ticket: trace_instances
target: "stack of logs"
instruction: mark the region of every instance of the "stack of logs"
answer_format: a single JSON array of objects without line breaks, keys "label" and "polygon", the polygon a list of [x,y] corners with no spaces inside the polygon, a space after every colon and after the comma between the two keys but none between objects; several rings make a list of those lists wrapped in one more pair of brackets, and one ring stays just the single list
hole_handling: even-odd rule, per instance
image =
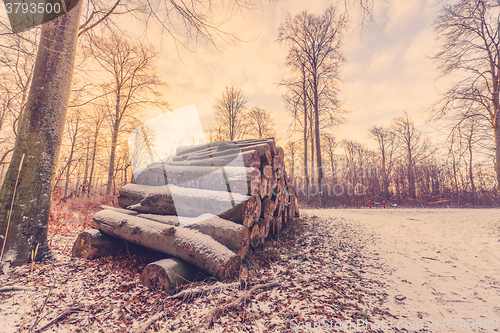
[{"label": "stack of logs", "polygon": [[[166,289],[191,279],[195,271],[193,265],[214,276],[224,279],[237,273],[242,259],[246,256],[249,246],[255,248],[264,243],[269,234],[279,233],[284,225],[291,219],[298,216],[297,201],[291,179],[286,175],[283,149],[276,146],[274,138],[226,142],[216,142],[202,145],[178,147],[173,161],[166,163],[153,163],[136,175],[134,184],[127,184],[120,191],[118,202],[121,208],[107,207],[93,216],[93,227],[97,229],[82,233],[75,242],[72,255],[91,259],[100,256],[116,243],[114,236],[175,257],[148,265],[143,273],[142,282],[150,287]],[[232,207],[206,219],[197,218],[205,213],[214,211],[214,207],[224,207],[230,195]],[[157,281],[160,274],[165,281]],[[222,174],[224,181],[219,181]],[[183,215],[182,220],[176,215]],[[184,222],[191,219],[192,223]]]}]

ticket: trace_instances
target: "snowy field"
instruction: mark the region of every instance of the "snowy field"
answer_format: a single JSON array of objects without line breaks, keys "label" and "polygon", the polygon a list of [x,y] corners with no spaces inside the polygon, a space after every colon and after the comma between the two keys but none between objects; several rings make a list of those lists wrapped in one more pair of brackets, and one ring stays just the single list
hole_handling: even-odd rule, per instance
[{"label": "snowy field", "polygon": [[[378,265],[365,268],[366,275],[386,283],[388,298],[386,305],[391,313],[397,316],[403,322],[424,322],[424,330],[428,330],[429,321],[433,322],[432,332],[500,331],[498,327],[500,320],[500,210],[496,209],[330,209],[328,210],[305,210],[306,214],[335,220],[340,219],[355,229],[361,230],[361,242],[366,245],[365,250]],[[478,326],[484,326],[482,331]]]}]

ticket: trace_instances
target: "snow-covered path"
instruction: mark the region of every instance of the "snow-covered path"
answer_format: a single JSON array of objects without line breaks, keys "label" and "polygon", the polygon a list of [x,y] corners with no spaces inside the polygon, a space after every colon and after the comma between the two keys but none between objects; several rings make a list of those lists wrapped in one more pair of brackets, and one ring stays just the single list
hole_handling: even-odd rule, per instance
[{"label": "snow-covered path", "polygon": [[[324,210],[303,210],[308,215],[344,219],[354,227],[363,230],[365,244],[373,259],[380,263],[383,268],[372,266],[366,267],[366,274],[387,284],[390,312],[404,321],[438,322],[440,332],[451,331],[464,332],[462,326],[465,322],[454,322],[453,319],[474,319],[474,324],[467,321],[465,331],[477,331],[478,325],[486,325],[490,319],[490,325],[500,325],[500,209],[326,209]],[[491,327],[487,332],[500,331]]]}]

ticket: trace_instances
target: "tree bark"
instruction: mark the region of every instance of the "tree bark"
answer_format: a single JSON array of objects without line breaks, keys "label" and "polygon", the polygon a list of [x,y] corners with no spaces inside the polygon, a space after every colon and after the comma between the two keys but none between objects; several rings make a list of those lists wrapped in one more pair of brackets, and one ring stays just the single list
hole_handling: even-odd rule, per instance
[{"label": "tree bark", "polygon": [[138,212],[131,210],[124,209],[110,206],[104,205],[102,205],[98,207],[104,210],[111,210],[125,214],[130,215],[138,215]]},{"label": "tree bark", "polygon": [[240,160],[236,160],[239,154],[235,154],[235,153],[227,155],[211,158],[196,160],[176,161],[168,163],[168,165],[175,166],[226,166],[251,167],[259,169],[261,164],[261,158],[259,153],[254,150],[249,150],[251,151],[241,152],[242,164]]},{"label": "tree bark", "polygon": [[174,256],[194,265],[204,270],[222,280],[234,275],[239,269],[241,261],[241,257],[219,243],[209,236],[203,234],[195,230],[179,227],[167,226],[161,223],[112,211],[106,210],[95,214],[93,218],[93,226],[105,233],[112,236],[118,237],[142,246]]},{"label": "tree bark", "polygon": [[[3,260],[8,261],[15,266],[27,263],[31,257],[31,251],[39,245],[36,261],[46,258],[49,253],[47,242],[47,231],[51,197],[52,184],[61,144],[70,91],[77,45],[77,37],[82,1],[80,0],[69,12],[43,25],[30,91],[23,113],[12,159],[0,193],[0,235],[5,236],[8,229]],[[23,155],[26,155],[20,173],[19,182],[13,206],[10,205],[14,193],[19,165]],[[9,210],[13,209],[9,227],[7,229]],[[78,0],[69,0],[68,6],[72,5]]]},{"label": "tree bark", "polygon": [[252,195],[258,192],[260,185],[260,174],[259,170],[254,168],[234,167],[224,167],[225,179],[223,176],[221,167],[187,167],[163,165],[162,163],[156,163],[149,166],[138,174],[135,179],[135,183],[140,185],[159,186],[169,184],[183,187],[221,191],[228,191],[227,185],[229,184],[231,192],[239,193],[245,195]]},{"label": "tree bark", "polygon": [[[242,225],[215,216],[211,218],[185,226],[186,227],[200,232],[211,237],[234,252],[240,255],[243,260],[248,251],[250,235],[249,229]],[[179,226],[179,221],[177,216],[158,215],[150,214],[139,214],[137,217],[143,218],[174,226]]]},{"label": "tree bark", "polygon": [[183,207],[182,212],[184,217],[197,217],[203,214],[217,212],[220,217],[248,227],[253,224],[260,215],[261,206],[258,197],[254,196],[244,196],[236,193],[232,193],[234,200],[240,203],[231,209],[228,205],[228,200],[229,196],[227,192],[202,190],[187,188],[183,188],[181,193],[176,193],[173,197],[168,187],[156,187],[132,184],[128,184],[123,187],[118,198],[118,202],[121,207],[137,211],[141,213],[164,215],[178,215],[174,202],[174,197],[178,210],[180,205]]}]

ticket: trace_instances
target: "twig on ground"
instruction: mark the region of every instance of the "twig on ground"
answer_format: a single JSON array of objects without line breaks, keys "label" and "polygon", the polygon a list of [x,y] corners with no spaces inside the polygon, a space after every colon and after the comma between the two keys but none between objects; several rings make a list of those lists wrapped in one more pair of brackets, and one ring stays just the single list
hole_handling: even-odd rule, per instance
[{"label": "twig on ground", "polygon": [[165,311],[162,310],[156,314],[146,321],[135,333],[145,333],[146,331],[153,323],[162,318],[166,315]]},{"label": "twig on ground", "polygon": [[202,296],[215,291],[219,292],[223,290],[230,289],[234,287],[238,287],[241,285],[238,281],[230,284],[221,286],[220,285],[210,286],[201,286],[184,290],[174,295],[168,297],[168,299],[179,299],[183,302],[187,302],[195,299]]},{"label": "twig on ground", "polygon": [[41,309],[36,309],[38,313],[37,312],[37,317],[34,322],[29,331],[29,332],[33,332],[33,330],[45,316],[43,318],[41,315],[42,312],[45,307],[50,296],[51,295],[52,287],[50,287],[50,289],[44,301],[44,302],[40,308]]},{"label": "twig on ground", "polygon": [[32,289],[33,288],[18,286],[7,286],[5,287],[0,287],[0,292],[18,291],[20,290],[23,291]]},{"label": "twig on ground", "polygon": [[41,328],[36,331],[36,333],[42,332],[53,324],[57,322],[65,317],[70,314],[76,312],[83,311],[83,309],[79,307],[71,307],[65,311],[60,315],[52,320]]},{"label": "twig on ground", "polygon": [[210,328],[213,323],[213,321],[220,317],[225,311],[235,308],[244,303],[258,290],[263,289],[267,289],[276,287],[282,284],[274,282],[273,283],[261,284],[253,286],[248,292],[246,292],[241,296],[231,302],[227,304],[216,307],[205,316],[204,324],[201,324],[197,329],[201,328],[203,325],[205,329]]}]

